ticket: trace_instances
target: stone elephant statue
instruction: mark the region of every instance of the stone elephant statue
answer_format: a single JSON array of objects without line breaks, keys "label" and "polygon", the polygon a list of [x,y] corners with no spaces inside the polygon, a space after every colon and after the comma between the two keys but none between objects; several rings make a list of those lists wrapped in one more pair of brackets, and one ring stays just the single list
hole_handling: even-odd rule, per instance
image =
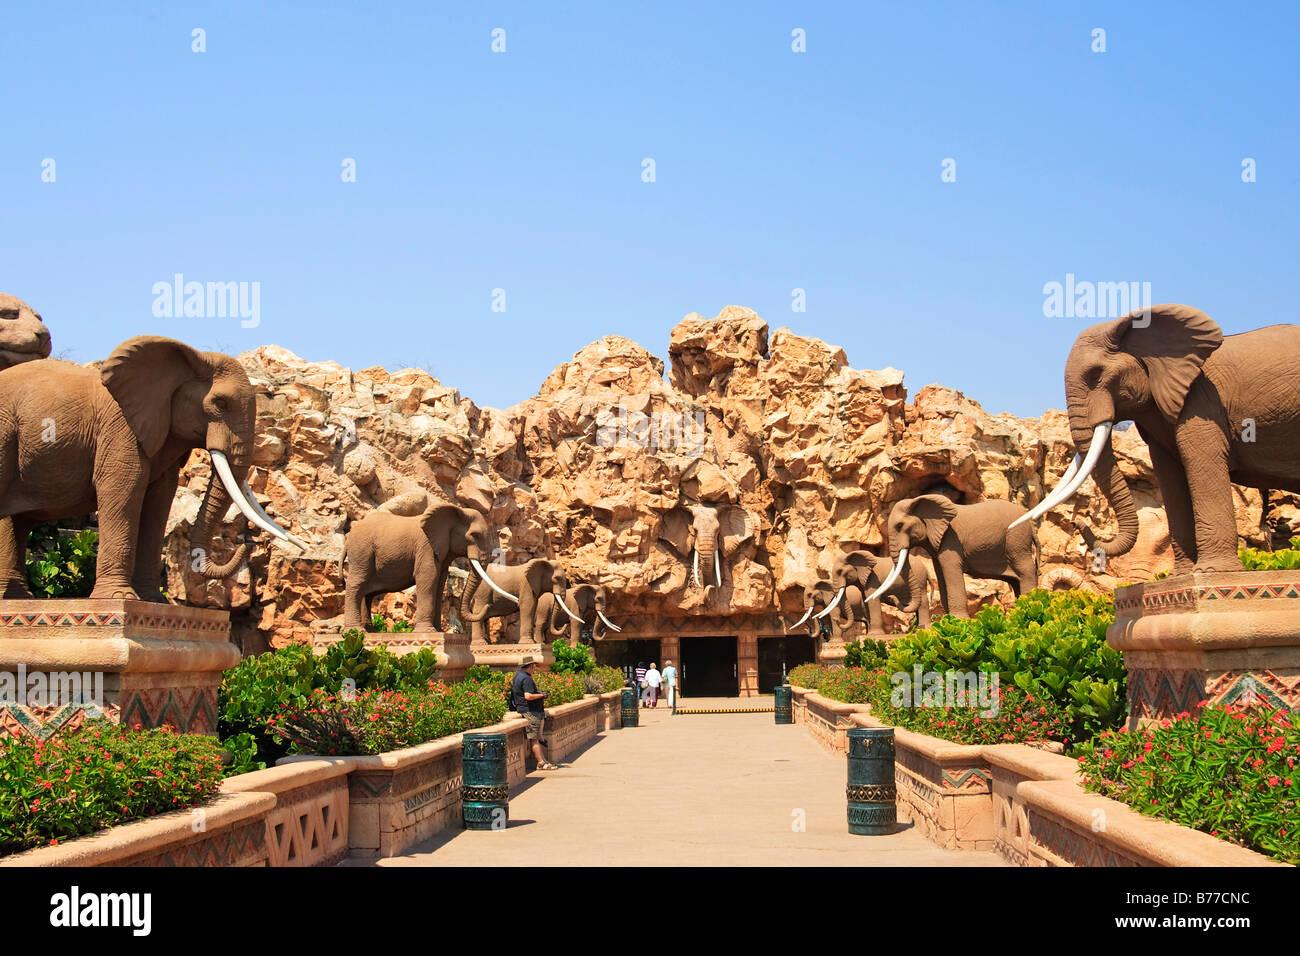
[{"label": "stone elephant statue", "polygon": [[0,520],[0,565],[6,598],[28,597],[24,571],[26,536],[40,521],[98,513],[99,545],[96,580],[91,598],[140,598],[159,602],[164,531],[181,470],[193,449],[207,449],[213,469],[191,537],[195,569],[211,579],[231,575],[248,556],[247,536],[225,564],[214,564],[209,549],[218,524],[233,501],[249,521],[278,538],[305,549],[307,543],[285,531],[266,514],[246,484],[255,439],[256,392],[238,361],[224,354],[198,351],[176,340],[141,335],[124,342],[97,368],[49,359],[28,362],[0,371]]},{"label": "stone elephant statue", "polygon": [[1007,527],[1027,510],[1007,500],[991,499],[972,504],[956,504],[944,495],[924,495],[895,503],[889,515],[887,533],[893,566],[884,582],[866,598],[870,601],[889,591],[907,565],[909,553],[921,548],[932,557],[940,591],[948,614],[958,617],[969,617],[965,576],[1006,581],[1017,596],[1037,587],[1039,546],[1029,524]]},{"label": "stone elephant statue", "polygon": [[51,353],[51,340],[50,335],[40,316],[26,303],[15,297],[0,293],[0,370],[31,361],[48,358]]},{"label": "stone elephant statue", "polygon": [[845,552],[835,560],[831,570],[831,582],[839,597],[843,596],[852,620],[866,620],[869,635],[881,635],[885,633],[881,608],[882,601],[898,609],[908,616],[915,615],[918,628],[929,627],[931,619],[928,591],[929,568],[927,563],[915,557],[910,559],[904,573],[900,573],[888,589],[881,590],[881,586],[889,575],[895,562],[866,550]]},{"label": "stone elephant statue", "polygon": [[852,594],[839,595],[839,590],[829,580],[819,580],[803,588],[803,596],[805,611],[800,620],[786,629],[787,633],[798,629],[807,622],[809,635],[814,638],[820,637],[822,623],[828,624],[831,639],[837,641],[844,640],[844,631],[854,623],[851,607],[862,603],[862,592],[853,585],[849,585],[848,589]]},{"label": "stone elephant statue", "polygon": [[[743,506],[728,503],[679,506],[665,514],[659,534],[679,554],[691,561],[691,579],[697,587],[721,586],[723,580],[722,557],[732,558],[746,543],[756,541],[758,524]],[[705,569],[701,577],[701,564]],[[705,583],[711,576],[712,582]]]},{"label": "stone elephant statue", "polygon": [[577,584],[566,588],[564,605],[556,601],[554,595],[548,592],[539,597],[537,607],[537,631],[546,635],[548,639],[567,638],[573,646],[581,643],[582,631],[590,628],[593,640],[600,640],[609,632],[621,632],[621,628],[608,619],[605,613],[607,606],[607,593],[602,586],[589,584]]},{"label": "stone elephant statue", "polygon": [[481,512],[451,504],[433,504],[416,515],[404,515],[380,508],[370,512],[349,527],[345,540],[345,601],[344,628],[361,628],[369,621],[371,597],[416,586],[414,626],[417,630],[442,630],[442,599],[449,567],[456,558],[467,558],[480,574],[487,574],[480,563],[490,559],[489,525]]},{"label": "stone elephant statue", "polygon": [[1090,529],[1083,528],[1085,543],[1111,557],[1128,553],[1137,541],[1139,521],[1133,498],[1110,444],[1114,423],[1131,419],[1148,447],[1167,516],[1176,573],[1241,570],[1231,483],[1268,490],[1300,491],[1300,325],[1275,325],[1225,337],[1214,320],[1187,305],[1161,304],[1085,329],[1076,339],[1065,364],[1065,389],[1071,434],[1078,453],[1059,486],[1023,519],[1026,523],[1070,499],[1090,475],[1114,511],[1118,525],[1116,537],[1098,542]]},{"label": "stone elephant statue", "polygon": [[473,567],[466,582],[461,601],[460,620],[471,625],[472,640],[481,643],[488,642],[488,619],[495,617],[504,617],[517,612],[519,616],[520,643],[540,643],[547,636],[538,619],[538,602],[542,595],[549,593],[556,602],[570,613],[574,613],[563,600],[569,582],[559,563],[545,559],[534,559],[523,564],[510,566],[495,565],[485,574]]}]

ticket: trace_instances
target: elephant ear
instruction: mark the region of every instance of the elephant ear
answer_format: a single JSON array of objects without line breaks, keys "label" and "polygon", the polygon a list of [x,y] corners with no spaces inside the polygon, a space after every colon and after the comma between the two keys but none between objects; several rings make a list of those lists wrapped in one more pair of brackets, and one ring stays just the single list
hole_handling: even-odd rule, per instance
[{"label": "elephant ear", "polygon": [[937,554],[943,537],[952,521],[957,515],[957,507],[948,497],[941,495],[923,495],[912,500],[908,509],[911,514],[923,522],[927,540],[932,554]]},{"label": "elephant ear", "polygon": [[722,505],[716,508],[720,526],[720,543],[724,556],[731,557],[749,541],[756,541],[757,520],[741,505]]},{"label": "elephant ear", "polygon": [[172,396],[185,382],[212,375],[210,365],[196,350],[175,340],[154,336],[137,336],[119,345],[100,367],[101,381],[121,409],[128,424],[147,456],[153,456],[161,449],[171,429]]},{"label": "elephant ear", "polygon": [[1223,334],[1219,326],[1203,312],[1186,305],[1163,304],[1151,307],[1149,325],[1145,309],[1132,312],[1112,324],[1110,335],[1114,347],[1140,359],[1148,369],[1153,400],[1168,421],[1178,420],[1188,392],[1207,359],[1223,343]]},{"label": "elephant ear", "polygon": [[463,516],[459,507],[455,505],[445,504],[439,504],[428,508],[419,515],[421,525],[426,535],[432,533],[437,528],[463,520]]},{"label": "elephant ear", "polygon": [[689,513],[682,508],[674,508],[663,516],[659,531],[659,537],[664,540],[681,556],[689,556],[690,548],[690,531],[692,524],[692,519]]}]

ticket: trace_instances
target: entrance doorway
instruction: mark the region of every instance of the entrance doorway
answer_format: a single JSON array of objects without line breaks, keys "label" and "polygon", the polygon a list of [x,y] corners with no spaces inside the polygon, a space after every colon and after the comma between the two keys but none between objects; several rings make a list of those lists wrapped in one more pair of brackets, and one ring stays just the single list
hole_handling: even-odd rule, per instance
[{"label": "entrance doorway", "polygon": [[596,660],[599,664],[618,667],[623,670],[626,679],[633,680],[635,668],[639,662],[658,663],[662,669],[663,663],[660,657],[660,639],[649,639],[612,640],[606,639],[596,642]]},{"label": "entrance doorway", "polygon": [[758,639],[758,694],[770,694],[782,681],[783,677],[797,666],[815,661],[814,639],[807,635],[788,635],[783,637]]},{"label": "entrance doorway", "polygon": [[737,641],[735,636],[713,637],[684,637],[680,639],[682,663],[681,670],[681,691],[683,697],[729,697],[738,695],[737,654]]}]

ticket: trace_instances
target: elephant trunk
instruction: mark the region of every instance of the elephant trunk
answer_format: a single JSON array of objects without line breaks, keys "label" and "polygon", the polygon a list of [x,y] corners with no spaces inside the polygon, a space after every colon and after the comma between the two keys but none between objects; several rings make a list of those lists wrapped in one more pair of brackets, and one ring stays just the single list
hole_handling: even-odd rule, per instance
[{"label": "elephant trunk", "polygon": [[460,620],[465,623],[480,623],[488,617],[487,613],[491,602],[489,601],[482,614],[475,615],[473,611],[474,596],[483,580],[478,572],[478,565],[474,562],[470,562],[470,569],[461,595]]},{"label": "elephant trunk", "polygon": [[710,573],[715,577],[714,583],[720,585],[721,581],[717,579],[717,564],[715,560],[717,543],[715,534],[707,532],[702,532],[697,539],[696,550],[698,561],[697,567],[702,564],[705,583]]},{"label": "elephant trunk", "polygon": [[[1109,435],[1104,438],[1105,444],[1092,475],[1093,479],[1115,513],[1118,525],[1118,532],[1112,539],[1102,541],[1098,539],[1092,529],[1082,523],[1080,529],[1086,545],[1090,551],[1099,548],[1106,557],[1115,557],[1128,553],[1135,545],[1139,530],[1139,521],[1136,508],[1128,482],[1120,470]],[[1082,455],[1088,456],[1088,445],[1080,442],[1076,433],[1076,442]]]},{"label": "elephant trunk", "polygon": [[[216,527],[233,502],[224,482],[219,480],[214,470],[207,486],[198,518],[193,530],[191,540],[192,547],[200,550],[200,561],[196,569],[204,578],[219,579],[227,577],[234,573],[246,560],[249,549],[247,538],[247,522],[242,522],[242,539],[231,558],[223,564],[214,564],[211,558],[211,549]],[[241,467],[241,478],[246,469]]]}]

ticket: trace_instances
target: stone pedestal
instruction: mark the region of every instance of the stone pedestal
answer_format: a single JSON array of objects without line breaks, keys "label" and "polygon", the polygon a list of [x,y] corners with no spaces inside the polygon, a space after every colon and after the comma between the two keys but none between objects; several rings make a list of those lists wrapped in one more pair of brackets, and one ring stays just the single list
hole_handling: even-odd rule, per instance
[{"label": "stone pedestal", "polygon": [[468,646],[475,665],[489,665],[493,670],[511,673],[518,669],[520,662],[524,656],[531,656],[538,661],[539,671],[548,671],[555,660],[549,643],[500,643],[494,644],[473,642]]},{"label": "stone pedestal", "polygon": [[0,735],[49,737],[62,728],[74,728],[87,718],[103,716],[117,722],[151,728],[167,724],[182,732],[212,734],[217,732],[217,694],[223,671],[237,664],[242,653],[230,640],[229,612],[133,600],[0,600]]},{"label": "stone pedestal", "polygon": [[1129,728],[1187,711],[1192,713],[1198,703],[1243,703],[1300,710],[1300,571],[1245,571],[1189,574],[1115,590],[1116,621],[1107,631],[1107,643],[1122,651],[1128,672]]},{"label": "stone pedestal", "polygon": [[843,640],[833,640],[825,641],[818,638],[814,640],[815,662],[820,665],[830,667],[838,667],[843,665],[847,652],[847,643]]},{"label": "stone pedestal", "polygon": [[[438,658],[439,679],[449,683],[462,680],[468,667],[475,662],[470,650],[470,635],[459,633],[419,630],[407,632],[383,633],[365,633],[364,646],[371,648],[383,646],[391,653],[399,657],[428,648],[433,651]],[[339,629],[315,632],[312,637],[313,650],[317,654],[323,654],[333,645],[340,642],[342,638]]]}]

